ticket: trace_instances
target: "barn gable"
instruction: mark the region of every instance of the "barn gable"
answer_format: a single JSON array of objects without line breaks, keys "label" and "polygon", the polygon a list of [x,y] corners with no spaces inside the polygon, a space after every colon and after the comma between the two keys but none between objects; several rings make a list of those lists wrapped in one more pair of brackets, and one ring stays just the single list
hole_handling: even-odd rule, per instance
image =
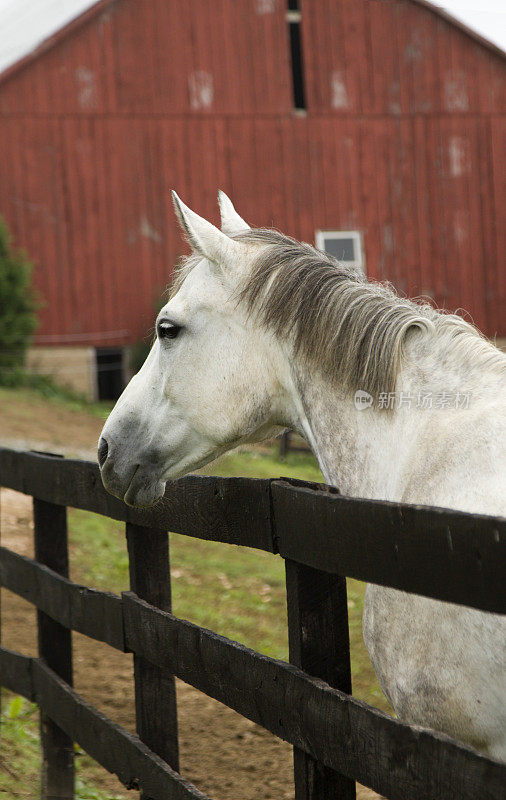
[{"label": "barn gable", "polygon": [[[9,114],[21,109],[44,113],[49,96],[53,113],[121,112],[168,113],[209,110],[226,113],[289,113],[292,103],[285,2],[278,0],[241,0],[202,5],[194,15],[183,0],[150,0],[150,6],[130,0],[76,0],[76,9],[90,7],[1,74],[0,110]],[[504,108],[503,51],[426,0],[335,0],[329,15],[326,0],[301,0],[304,81],[307,85],[307,110],[315,112],[402,113],[432,111],[499,111]],[[435,95],[434,80],[444,71],[444,79]],[[144,52],[142,70],[133,56]],[[322,28],[318,22],[327,16],[329,22]]]}]

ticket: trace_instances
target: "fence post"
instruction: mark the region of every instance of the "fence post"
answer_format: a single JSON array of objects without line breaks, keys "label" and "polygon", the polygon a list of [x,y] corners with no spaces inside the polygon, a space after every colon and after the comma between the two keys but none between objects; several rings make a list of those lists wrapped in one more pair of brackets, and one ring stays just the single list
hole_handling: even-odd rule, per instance
[{"label": "fence post", "polygon": [[[135,699],[137,732],[141,740],[175,770],[179,772],[179,756],[176,693],[174,676],[160,669],[141,657],[134,656]],[[165,611],[171,611],[171,597],[169,547],[169,537],[167,532],[126,523],[126,532],[129,558],[130,588],[143,600]]]},{"label": "fence post", "polygon": [[290,431],[286,430],[281,436],[279,440],[279,456],[281,459],[285,458],[290,448]]},{"label": "fence post", "polygon": [[[351,676],[346,584],[345,578],[302,565],[287,559],[285,563],[286,577],[290,662],[312,675],[325,681],[330,685],[346,693],[351,693]],[[316,761],[303,751],[294,747],[295,800],[355,800],[356,794],[354,781]]]},{"label": "fence post", "polygon": [[[41,768],[41,800],[74,800],[74,750],[73,741],[46,715],[41,712],[40,717],[42,759]],[[34,498],[33,505],[35,557],[37,561],[49,567],[63,576],[68,577],[68,548],[66,508]],[[37,610],[39,658],[71,686],[73,682],[71,631],[52,619],[43,612]]]}]

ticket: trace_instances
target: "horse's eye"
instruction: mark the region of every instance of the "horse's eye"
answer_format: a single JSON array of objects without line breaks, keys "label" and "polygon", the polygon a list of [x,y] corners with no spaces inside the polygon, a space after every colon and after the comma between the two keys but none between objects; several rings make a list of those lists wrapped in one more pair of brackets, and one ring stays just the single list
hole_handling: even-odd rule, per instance
[{"label": "horse's eye", "polygon": [[181,330],[181,326],[179,326],[167,320],[163,320],[158,323],[157,331],[159,339],[175,339],[178,335]]}]

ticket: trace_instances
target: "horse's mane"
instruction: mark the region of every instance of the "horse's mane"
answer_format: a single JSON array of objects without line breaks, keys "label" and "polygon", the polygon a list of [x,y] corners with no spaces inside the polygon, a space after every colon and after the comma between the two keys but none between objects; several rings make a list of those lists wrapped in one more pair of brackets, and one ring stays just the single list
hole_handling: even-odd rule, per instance
[{"label": "horse's mane", "polygon": [[[234,239],[261,246],[258,256],[239,287],[238,300],[268,328],[280,338],[293,341],[296,353],[304,357],[309,366],[332,378],[345,390],[355,391],[358,387],[377,397],[380,392],[393,392],[402,363],[404,347],[409,332],[419,329],[423,335],[432,331],[472,362],[480,362],[506,369],[506,356],[494,347],[471,325],[458,315],[444,313],[426,302],[417,302],[398,296],[390,285],[369,281],[358,268],[343,265],[330,255],[271,229],[252,229],[236,235]],[[183,261],[173,285],[171,297],[177,292],[189,272],[202,258],[193,255]]]},{"label": "horse's mane", "polygon": [[433,330],[439,337],[448,338],[461,355],[506,368],[506,357],[460,316],[441,312],[427,302],[417,302],[398,296],[390,285],[368,281],[362,272],[355,267],[345,266],[329,254],[270,229],[253,229],[234,238],[262,245],[259,255],[240,290],[239,300],[279,337],[292,337],[296,352],[304,356],[308,364],[336,380],[345,389],[353,391],[360,388],[377,397],[380,392],[394,392],[407,335],[416,328],[426,334]]}]

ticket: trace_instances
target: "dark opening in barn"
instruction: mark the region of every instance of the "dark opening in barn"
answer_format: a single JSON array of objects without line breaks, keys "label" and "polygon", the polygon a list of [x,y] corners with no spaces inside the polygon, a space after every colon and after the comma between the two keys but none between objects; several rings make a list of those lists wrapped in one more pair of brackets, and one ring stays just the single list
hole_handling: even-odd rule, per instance
[{"label": "dark opening in barn", "polygon": [[292,84],[294,105],[295,109],[302,110],[306,110],[303,63],[302,53],[301,32],[301,15],[298,0],[289,0],[287,18],[289,25],[290,46],[292,77]]},{"label": "dark opening in barn", "polygon": [[121,348],[96,348],[97,375],[98,400],[114,400],[119,397],[125,385],[123,373],[123,352]]}]

